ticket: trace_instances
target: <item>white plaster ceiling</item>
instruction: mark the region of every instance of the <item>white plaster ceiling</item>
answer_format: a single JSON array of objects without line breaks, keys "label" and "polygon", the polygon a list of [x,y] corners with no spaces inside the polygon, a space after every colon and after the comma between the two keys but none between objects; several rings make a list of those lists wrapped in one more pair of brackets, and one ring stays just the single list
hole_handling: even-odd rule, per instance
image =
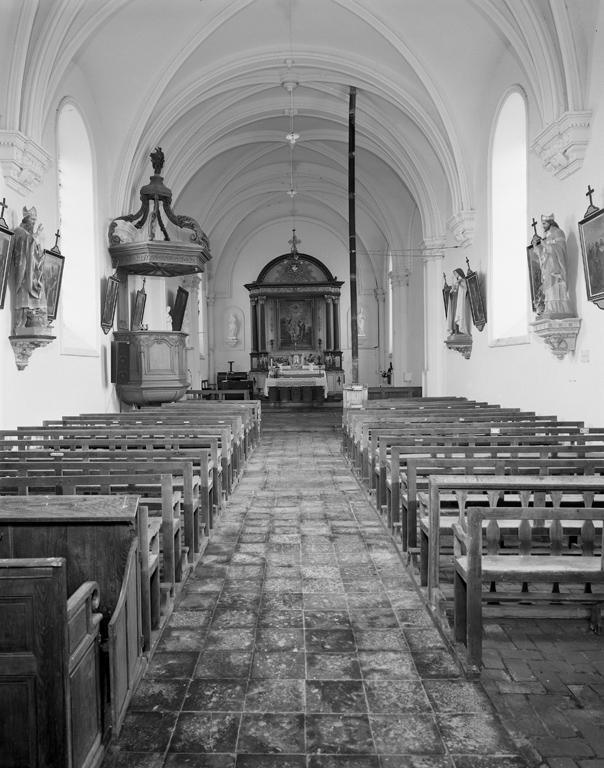
[{"label": "white plaster ceiling", "polygon": [[503,66],[523,84],[538,113],[537,122],[545,126],[569,108],[582,108],[584,63],[570,59],[569,35],[587,43],[598,1],[593,0],[249,0],[2,0],[6,23],[0,32],[4,69],[12,78],[2,94],[7,104],[3,127],[16,128],[39,141],[69,81],[89,89],[98,119],[96,140],[106,142],[104,171],[110,174],[116,211],[129,210],[150,170],[148,154],[158,144],[166,153],[165,179],[176,195],[176,208],[196,217],[209,234],[214,253],[236,246],[269,222],[291,217],[290,156],[285,136],[289,128],[289,95],[281,83],[294,80],[295,130],[302,136],[294,148],[295,214],[334,231],[345,231],[347,222],[348,104],[350,86],[357,87],[357,228],[364,247],[374,252],[410,247],[413,220],[420,219],[423,238],[443,237],[449,217],[474,208],[475,135],[490,99],[489,86]]}]

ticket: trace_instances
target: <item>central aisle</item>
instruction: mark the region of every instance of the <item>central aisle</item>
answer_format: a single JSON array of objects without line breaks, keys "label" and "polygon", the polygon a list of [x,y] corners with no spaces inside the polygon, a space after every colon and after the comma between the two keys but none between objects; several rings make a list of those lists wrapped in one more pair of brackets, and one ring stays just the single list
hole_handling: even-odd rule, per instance
[{"label": "central aisle", "polygon": [[203,561],[188,581],[127,716],[116,750],[114,766],[154,768],[487,768],[516,768],[522,764],[479,685],[465,680],[433,624],[388,535],[350,471],[340,451],[341,410],[269,411],[263,414],[262,442],[250,459],[207,548]]}]

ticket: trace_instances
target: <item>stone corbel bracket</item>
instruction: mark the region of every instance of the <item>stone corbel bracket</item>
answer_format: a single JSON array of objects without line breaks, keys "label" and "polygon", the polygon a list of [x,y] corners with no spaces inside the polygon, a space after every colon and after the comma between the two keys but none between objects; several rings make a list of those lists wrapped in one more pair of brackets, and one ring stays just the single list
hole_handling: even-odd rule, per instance
[{"label": "stone corbel bracket", "polygon": [[562,180],[581,168],[589,140],[592,111],[575,111],[564,113],[561,117],[543,130],[534,140],[531,148],[541,159],[545,168]]},{"label": "stone corbel bracket", "polygon": [[449,218],[447,222],[447,228],[454,236],[457,243],[460,247],[466,247],[471,245],[474,237],[476,212],[473,210],[461,210]]},{"label": "stone corbel bracket", "polygon": [[576,317],[571,318],[553,319],[545,318],[531,323],[531,327],[536,334],[541,337],[550,348],[553,353],[558,359],[562,359],[570,352],[575,352],[576,340],[581,324],[581,319]]},{"label": "stone corbel bracket", "polygon": [[458,352],[466,359],[470,359],[472,348],[472,337],[465,334],[454,334],[444,341],[447,347],[447,348]]},{"label": "stone corbel bracket", "polygon": [[19,371],[25,370],[33,353],[37,349],[45,346],[52,342],[57,337],[50,335],[16,335],[8,337],[13,348],[16,364]]},{"label": "stone corbel bracket", "polygon": [[0,130],[0,166],[5,179],[8,186],[23,196],[30,194],[40,183],[44,174],[51,162],[51,157],[42,147],[22,133],[15,130]]}]

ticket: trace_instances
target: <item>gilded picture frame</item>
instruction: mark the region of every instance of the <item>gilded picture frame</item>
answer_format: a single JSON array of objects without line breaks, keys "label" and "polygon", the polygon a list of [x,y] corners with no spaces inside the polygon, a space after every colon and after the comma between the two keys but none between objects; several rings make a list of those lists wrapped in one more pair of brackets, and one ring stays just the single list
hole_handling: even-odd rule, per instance
[{"label": "gilded picture frame", "polygon": [[104,333],[108,334],[113,327],[119,291],[120,281],[115,275],[111,275],[107,279],[106,289],[102,306],[101,319],[101,327]]},{"label": "gilded picture frame", "polygon": [[578,223],[587,296],[588,300],[597,305],[600,309],[604,309],[604,209],[596,209]]},{"label": "gilded picture frame", "polygon": [[482,294],[481,287],[479,281],[478,274],[471,269],[468,263],[468,269],[466,274],[467,294],[470,306],[473,324],[480,333],[483,330],[487,322],[486,309]]},{"label": "gilded picture frame", "polygon": [[138,331],[142,330],[143,319],[146,301],[146,293],[143,287],[136,292],[136,296],[131,318],[131,331]]},{"label": "gilded picture frame", "polygon": [[542,276],[539,258],[532,245],[526,247],[527,257],[527,262],[531,302],[532,309],[538,317],[544,310],[544,297],[542,283]]},{"label": "gilded picture frame", "polygon": [[0,223],[0,308],[1,310],[4,306],[10,270],[10,265],[12,257],[12,250],[11,246],[14,233]]},{"label": "gilded picture frame", "polygon": [[47,316],[49,321],[55,320],[57,316],[62,282],[65,257],[56,250],[44,250],[44,258],[41,279],[44,285],[47,304]]},{"label": "gilded picture frame", "polygon": [[188,291],[180,286],[178,286],[174,305],[171,312],[172,326],[172,331],[181,331],[189,295]]}]

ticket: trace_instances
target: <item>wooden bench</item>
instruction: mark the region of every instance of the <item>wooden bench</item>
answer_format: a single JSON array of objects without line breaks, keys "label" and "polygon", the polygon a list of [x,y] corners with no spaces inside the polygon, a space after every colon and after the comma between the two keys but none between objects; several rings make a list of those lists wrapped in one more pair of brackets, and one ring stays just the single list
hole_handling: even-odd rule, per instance
[{"label": "wooden bench", "polygon": [[0,559],[52,557],[65,557],[67,594],[72,596],[83,583],[93,581],[98,584],[99,592],[98,612],[102,615],[100,626],[102,645],[101,695],[100,700],[104,735],[119,732],[129,701],[146,665],[142,644],[138,503],[136,496],[62,496],[0,497]]},{"label": "wooden bench", "polygon": [[94,581],[85,581],[73,589],[68,588],[66,560],[60,557],[0,559],[0,625],[3,629],[0,641],[0,677],[2,681],[0,700],[0,766],[69,766],[79,768],[99,764],[103,754],[103,731],[99,666],[99,628],[101,616],[97,611],[100,590]]},{"label": "wooden bench", "polygon": [[397,483],[395,474],[392,479],[388,514],[392,529],[400,532],[403,550],[412,552],[417,547],[418,535],[417,510],[417,496],[419,492],[427,490],[429,477],[433,474],[442,475],[447,474],[460,475],[464,474],[481,475],[604,475],[604,457],[561,458],[540,454],[532,457],[520,456],[491,456],[487,457],[480,455],[464,458],[436,458],[428,455],[408,454],[401,457],[395,447],[392,463],[393,468],[400,467]]},{"label": "wooden bench", "polygon": [[[516,607],[512,614],[530,617],[556,617],[567,614],[570,607],[572,615],[589,610],[592,629],[601,630],[601,607],[604,602],[604,592],[592,593],[592,586],[604,584],[603,560],[601,550],[596,554],[594,521],[602,531],[603,510],[584,508],[553,509],[549,507],[523,507],[517,508],[469,507],[466,520],[455,524],[456,546],[454,590],[454,622],[455,640],[466,644],[468,664],[479,666],[482,660],[483,610],[484,605],[496,612],[510,615],[509,605]],[[511,522],[519,528],[520,548],[518,554],[509,554],[500,548],[501,533],[500,526]],[[535,522],[548,531],[546,552],[542,536],[535,547]],[[578,546],[570,546],[563,535],[569,527],[577,533]],[[546,584],[549,591],[539,592],[533,587]],[[493,588],[502,585],[503,590]],[[486,545],[484,533],[486,527]]]},{"label": "wooden bench", "polygon": [[418,494],[418,503],[420,507],[420,544],[421,570],[425,569],[428,602],[436,608],[441,601],[446,605],[446,597],[441,588],[441,536],[452,535],[453,523],[465,520],[466,511],[469,506],[496,506],[498,502],[510,506],[527,506],[532,503],[536,506],[545,506],[546,498],[553,508],[583,505],[587,508],[604,503],[604,477],[600,476],[479,475],[430,475],[428,482],[428,492]]},{"label": "wooden bench", "polygon": [[576,458],[604,456],[604,434],[600,433],[565,435],[526,435],[518,436],[497,434],[471,437],[467,435],[457,438],[447,435],[433,435],[428,442],[413,436],[407,438],[404,445],[389,442],[389,452],[380,448],[380,458],[376,481],[378,489],[376,495],[376,505],[379,510],[387,504],[388,485],[398,481],[404,454],[421,454],[436,457],[501,456],[510,456]]},{"label": "wooden bench", "polygon": [[206,471],[211,474],[211,507],[218,513],[222,507],[226,493],[223,489],[223,478],[225,467],[228,474],[229,458],[225,458],[220,439],[216,436],[187,438],[177,437],[166,434],[154,437],[142,434],[138,437],[126,437],[116,428],[111,435],[104,437],[90,436],[90,431],[84,430],[70,436],[60,433],[41,432],[33,436],[0,436],[0,458],[4,458],[11,452],[29,452],[32,458],[44,454],[58,456],[70,454],[74,457],[96,454],[102,459],[113,453],[116,457],[120,454],[133,460],[153,459],[188,458],[198,463],[200,470],[200,476],[205,476]]},{"label": "wooden bench", "polygon": [[[140,499],[151,516],[161,519],[160,573],[161,577],[161,589],[165,599],[175,597],[177,583],[182,582],[187,570],[187,549],[182,543],[181,507],[182,503],[182,492],[175,487],[172,475],[135,472],[124,474],[84,474],[78,473],[45,475],[36,470],[35,474],[6,477],[0,477],[0,496],[16,495],[25,496],[53,494],[75,496],[82,495],[119,495],[130,494]],[[152,583],[149,587],[149,604],[145,603],[143,610],[146,616],[146,624],[150,622],[152,627],[154,612],[151,607],[157,604],[157,590],[153,588],[155,570],[147,575]],[[144,549],[145,555],[151,562],[154,558],[153,540]],[[149,539],[149,526],[146,522],[142,529],[138,528],[139,538]],[[151,529],[157,530],[154,522]],[[150,636],[145,641],[150,643]]]}]

